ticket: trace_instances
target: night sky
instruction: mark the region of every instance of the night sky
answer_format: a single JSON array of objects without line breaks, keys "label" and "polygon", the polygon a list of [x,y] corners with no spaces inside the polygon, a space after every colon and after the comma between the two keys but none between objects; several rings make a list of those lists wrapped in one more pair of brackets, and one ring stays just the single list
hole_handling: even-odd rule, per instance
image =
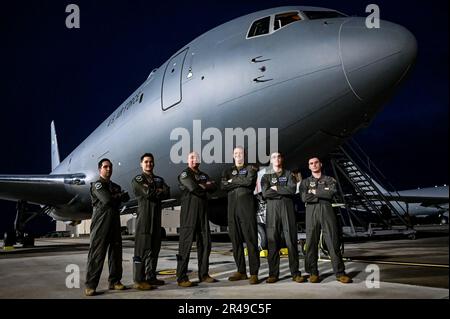
[{"label": "night sky", "polygon": [[[410,77],[368,128],[361,131],[355,136],[356,140],[397,189],[403,189],[448,184],[448,4],[447,0],[417,1],[269,1],[187,1],[179,2],[168,0],[158,3],[147,1],[5,1],[0,7],[0,101],[1,114],[0,137],[0,174],[48,174],[50,170],[50,122],[55,119],[61,160],[79,144],[145,80],[152,69],[160,66],[176,51],[199,35],[229,20],[256,11],[286,5],[307,5],[329,7],[351,15],[366,16],[365,9],[369,3],[379,4],[382,19],[403,25],[416,36],[419,49],[417,63]],[[0,234],[11,228],[15,216],[14,203],[0,201]],[[79,4],[81,14],[81,29],[66,29],[66,6],[71,3]],[[41,219],[38,227],[43,230]]]}]

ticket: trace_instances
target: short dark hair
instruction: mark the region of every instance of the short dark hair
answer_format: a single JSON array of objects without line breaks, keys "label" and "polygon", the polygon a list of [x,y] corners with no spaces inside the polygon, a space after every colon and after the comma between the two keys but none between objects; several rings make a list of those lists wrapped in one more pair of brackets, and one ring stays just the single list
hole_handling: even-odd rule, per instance
[{"label": "short dark hair", "polygon": [[321,164],[322,162],[322,161],[320,157],[316,155],[310,155],[308,158],[308,163],[309,165],[309,161],[312,159],[317,158]]},{"label": "short dark hair", "polygon": [[141,163],[145,157],[151,157],[153,161],[154,159],[154,157],[152,153],[146,153],[142,155],[140,159]]},{"label": "short dark hair", "polygon": [[113,166],[112,162],[107,158],[105,158],[101,159],[98,163],[98,169],[100,169],[102,167],[103,163],[103,162],[107,161],[111,164],[111,168]]}]

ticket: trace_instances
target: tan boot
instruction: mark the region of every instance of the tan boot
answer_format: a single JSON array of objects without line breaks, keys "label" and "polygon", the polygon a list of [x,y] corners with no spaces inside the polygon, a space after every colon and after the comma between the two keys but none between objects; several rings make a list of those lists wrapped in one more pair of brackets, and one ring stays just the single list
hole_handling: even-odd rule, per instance
[{"label": "tan boot", "polygon": [[178,286],[183,287],[192,287],[194,285],[191,281],[187,280],[182,280],[184,281],[180,281],[176,284],[178,284]]},{"label": "tan boot", "polygon": [[94,296],[96,293],[95,289],[87,288],[85,290],[85,295],[88,296]]},{"label": "tan boot", "polygon": [[337,280],[340,282],[345,284],[353,282],[352,281],[352,279],[348,276],[344,274],[344,275],[339,276],[338,275]]},{"label": "tan boot", "polygon": [[124,290],[125,288],[125,287],[120,281],[114,284],[110,284],[109,287],[110,290]]},{"label": "tan boot", "polygon": [[258,284],[260,283],[257,275],[251,275],[249,281],[250,284]]},{"label": "tan boot", "polygon": [[200,281],[203,282],[209,283],[213,283],[218,282],[218,280],[209,276],[210,275],[206,275],[202,277]]},{"label": "tan boot", "polygon": [[235,273],[227,279],[230,281],[235,281],[244,280],[248,279],[247,275],[245,273],[235,272]]},{"label": "tan boot", "polygon": [[299,275],[296,275],[294,276],[293,276],[292,280],[298,283],[302,283],[306,280],[305,279],[303,276]]},{"label": "tan boot", "polygon": [[134,289],[143,290],[150,290],[154,288],[147,282],[137,282],[139,283],[135,283],[133,286]]},{"label": "tan boot", "polygon": [[320,280],[319,276],[317,275],[310,275],[309,280],[310,283],[318,283]]},{"label": "tan boot", "polygon": [[267,280],[266,279],[266,283],[274,283],[278,281],[279,280],[278,277],[273,276],[269,276]]}]

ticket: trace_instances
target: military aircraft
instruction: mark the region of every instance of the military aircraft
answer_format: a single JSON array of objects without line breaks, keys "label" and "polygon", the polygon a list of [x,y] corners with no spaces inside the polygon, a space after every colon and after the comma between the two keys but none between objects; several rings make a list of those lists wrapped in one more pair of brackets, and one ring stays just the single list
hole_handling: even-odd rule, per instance
[{"label": "military aircraft", "polygon": [[380,186],[378,187],[388,201],[389,200],[396,210],[400,212],[404,212],[414,219],[413,222],[414,224],[419,222],[428,220],[441,223],[439,224],[448,224],[449,198],[449,187],[446,185],[442,186],[439,186],[398,191],[399,192],[390,192]]},{"label": "military aircraft", "polygon": [[[0,199],[40,205],[42,211],[57,220],[74,222],[91,218],[90,184],[98,177],[97,162],[106,157],[112,160],[114,167],[113,180],[131,194],[131,179],[140,172],[139,161],[141,154],[150,151],[155,155],[156,171],[170,186],[173,199],[166,202],[166,206],[176,205],[179,194],[177,176],[186,164],[174,161],[171,152],[174,145],[173,130],[178,127],[193,131],[197,120],[203,126],[223,133],[227,128],[277,128],[278,149],[288,154],[286,165],[303,162],[308,154],[326,154],[343,143],[360,129],[367,126],[403,81],[414,63],[417,53],[416,38],[405,27],[382,20],[379,28],[368,28],[365,17],[351,17],[332,9],[314,7],[290,6],[270,9],[249,14],[223,24],[201,35],[175,52],[165,63],[151,72],[145,82],[141,85],[73,151],[60,163],[55,127],[51,124],[52,170],[48,175],[0,175]],[[226,206],[219,195],[211,199],[211,220],[218,225],[226,224]],[[213,161],[200,167],[217,180],[226,164],[222,161]],[[249,139],[245,146],[266,149],[269,138],[268,129],[255,140]],[[187,145],[202,154],[202,142],[212,138],[203,134],[200,142],[190,141]],[[133,199],[122,208],[123,213],[130,212],[137,203]],[[24,211],[19,204],[18,218]]]}]

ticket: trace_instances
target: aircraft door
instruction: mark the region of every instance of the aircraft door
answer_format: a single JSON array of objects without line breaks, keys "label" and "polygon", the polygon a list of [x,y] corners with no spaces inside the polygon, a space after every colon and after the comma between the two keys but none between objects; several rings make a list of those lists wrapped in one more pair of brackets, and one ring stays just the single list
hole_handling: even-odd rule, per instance
[{"label": "aircraft door", "polygon": [[184,61],[187,53],[188,49],[186,48],[171,59],[167,65],[165,71],[162,84],[161,101],[163,111],[166,110],[175,105],[181,102],[182,98],[182,73]]}]

